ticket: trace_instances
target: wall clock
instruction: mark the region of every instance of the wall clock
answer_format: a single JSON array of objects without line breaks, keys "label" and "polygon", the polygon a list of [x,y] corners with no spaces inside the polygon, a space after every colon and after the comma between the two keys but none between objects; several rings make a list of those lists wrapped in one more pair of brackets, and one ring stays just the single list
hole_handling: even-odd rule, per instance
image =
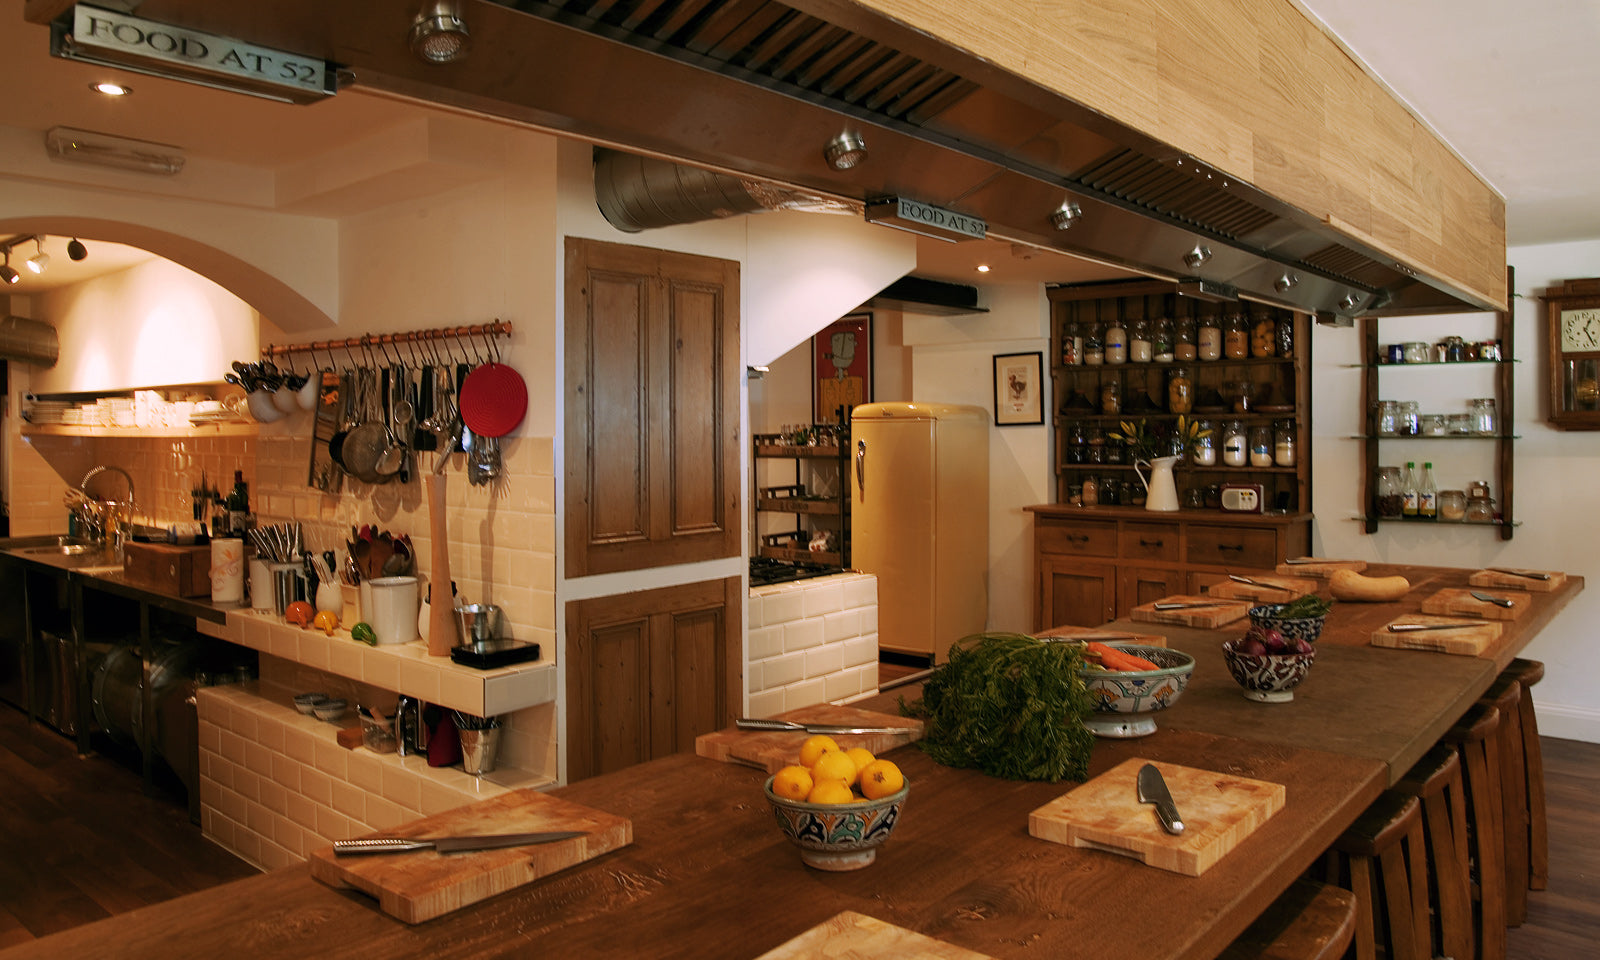
[{"label": "wall clock", "polygon": [[1549,387],[1549,423],[1557,428],[1571,430],[1600,430],[1600,278],[1570,280],[1546,292],[1547,372]]}]

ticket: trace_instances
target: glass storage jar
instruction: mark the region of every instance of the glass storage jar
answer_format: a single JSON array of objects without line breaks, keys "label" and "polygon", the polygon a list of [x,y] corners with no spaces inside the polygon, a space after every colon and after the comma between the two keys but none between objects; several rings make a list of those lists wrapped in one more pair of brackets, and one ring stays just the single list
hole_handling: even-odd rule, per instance
[{"label": "glass storage jar", "polygon": [[1391,400],[1378,400],[1375,405],[1374,427],[1377,434],[1381,436],[1393,436],[1398,430],[1398,402]]},{"label": "glass storage jar", "polygon": [[1277,355],[1281,358],[1288,359],[1294,357],[1294,321],[1292,316],[1283,316],[1278,319],[1276,325],[1276,347]]},{"label": "glass storage jar", "polygon": [[1087,449],[1087,463],[1099,465],[1105,463],[1106,438],[1104,432],[1099,426],[1091,428],[1088,434]]},{"label": "glass storage jar", "polygon": [[1420,435],[1433,437],[1446,436],[1448,429],[1445,416],[1441,414],[1425,414],[1420,417]]},{"label": "glass storage jar", "polygon": [[1466,413],[1448,414],[1447,421],[1448,432],[1453,435],[1470,435],[1472,431],[1472,425],[1471,416]]},{"label": "glass storage jar", "polygon": [[1403,515],[1403,498],[1401,489],[1400,468],[1395,466],[1379,466],[1377,470],[1375,485],[1375,507],[1379,519],[1401,519]]},{"label": "glass storage jar", "polygon": [[1080,496],[1082,506],[1097,506],[1099,502],[1099,478],[1094,475],[1088,475],[1083,478]]},{"label": "glass storage jar", "polygon": [[1091,321],[1083,325],[1083,364],[1096,366],[1103,365],[1105,360],[1102,329],[1097,322]]},{"label": "glass storage jar", "polygon": [[1419,403],[1415,401],[1402,401],[1399,405],[1399,411],[1397,419],[1397,433],[1406,436],[1414,436],[1418,434],[1420,429],[1420,410]]},{"label": "glass storage jar", "polygon": [[1495,519],[1495,501],[1491,498],[1480,498],[1469,500],[1465,510],[1463,521],[1470,523],[1492,523]]},{"label": "glass storage jar", "polygon": [[1128,362],[1147,363],[1153,360],[1153,350],[1150,327],[1147,321],[1141,319],[1132,321],[1128,328]]},{"label": "glass storage jar", "polygon": [[1217,438],[1211,421],[1196,421],[1197,433],[1194,441],[1192,458],[1194,463],[1199,466],[1215,466],[1217,461]]},{"label": "glass storage jar", "polygon": [[1152,325],[1152,347],[1155,362],[1169,363],[1176,359],[1175,350],[1175,334],[1174,325],[1171,319],[1164,316],[1155,321]]},{"label": "glass storage jar", "polygon": [[1469,401],[1471,422],[1473,432],[1482,435],[1491,435],[1496,432],[1497,422],[1494,398],[1476,398]]},{"label": "glass storage jar", "polygon": [[1126,363],[1128,358],[1128,332],[1123,320],[1118,318],[1107,322],[1103,333],[1104,359],[1106,364],[1113,365]]},{"label": "glass storage jar", "polygon": [[1176,322],[1174,336],[1174,359],[1178,361],[1192,361],[1198,358],[1197,345],[1197,332],[1194,319],[1185,317],[1180,319]]},{"label": "glass storage jar", "polygon": [[1201,317],[1198,322],[1197,333],[1197,357],[1203,361],[1214,361],[1221,358],[1223,346],[1222,326],[1218,317],[1213,313]]},{"label": "glass storage jar", "polygon": [[1407,363],[1422,363],[1429,362],[1431,358],[1431,351],[1429,343],[1418,341],[1402,343],[1403,361]]},{"label": "glass storage jar", "polygon": [[1223,333],[1223,351],[1228,359],[1243,359],[1249,356],[1250,333],[1247,319],[1243,313],[1234,313],[1228,317]]},{"label": "glass storage jar", "polygon": [[1074,320],[1063,324],[1061,360],[1063,366],[1072,366],[1083,365],[1083,338],[1081,326]]},{"label": "glass storage jar", "polygon": [[1192,412],[1194,388],[1192,373],[1187,366],[1177,366],[1169,372],[1167,382],[1167,408],[1170,413],[1185,414]]},{"label": "glass storage jar", "polygon": [[1245,466],[1248,462],[1248,455],[1246,430],[1242,422],[1237,420],[1228,421],[1223,431],[1222,446],[1222,457],[1225,465],[1235,467]]},{"label": "glass storage jar", "polygon": [[1273,465],[1273,435],[1272,430],[1267,424],[1259,424],[1250,428],[1249,439],[1250,451],[1249,455],[1250,465],[1254,467],[1269,467]]},{"label": "glass storage jar", "polygon": [[1066,457],[1067,464],[1082,464],[1087,462],[1087,432],[1083,423],[1075,422],[1069,427]]},{"label": "glass storage jar", "polygon": [[1460,522],[1464,520],[1467,504],[1467,500],[1464,490],[1440,490],[1437,496],[1437,520],[1447,522]]},{"label": "glass storage jar", "polygon": [[1297,441],[1295,425],[1292,420],[1279,420],[1274,423],[1274,444],[1273,461],[1277,466],[1286,467],[1294,466],[1297,458]]},{"label": "glass storage jar", "polygon": [[1276,355],[1276,337],[1277,323],[1269,314],[1262,313],[1252,317],[1251,326],[1250,349],[1251,355],[1257,357],[1271,357]]},{"label": "glass storage jar", "polygon": [[1120,414],[1122,405],[1122,399],[1121,384],[1116,375],[1110,375],[1100,384],[1100,408],[1102,413],[1109,415]]}]

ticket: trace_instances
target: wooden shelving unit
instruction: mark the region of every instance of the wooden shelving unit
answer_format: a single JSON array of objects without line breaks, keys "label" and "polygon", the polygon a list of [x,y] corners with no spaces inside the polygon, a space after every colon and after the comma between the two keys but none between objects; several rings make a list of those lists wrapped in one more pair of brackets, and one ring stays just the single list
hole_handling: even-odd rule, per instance
[{"label": "wooden shelving unit", "polygon": [[[792,460],[794,483],[756,485],[756,508],[758,514],[786,514],[794,517],[795,529],[760,535],[759,556],[772,559],[847,567],[850,562],[848,456],[848,425],[835,427],[834,441],[823,445],[799,445],[776,442],[774,435],[757,435],[754,439],[754,461]],[[836,531],[839,550],[811,551],[808,542],[821,528]],[[836,480],[837,492],[827,497],[809,495],[808,490],[823,470]]]}]

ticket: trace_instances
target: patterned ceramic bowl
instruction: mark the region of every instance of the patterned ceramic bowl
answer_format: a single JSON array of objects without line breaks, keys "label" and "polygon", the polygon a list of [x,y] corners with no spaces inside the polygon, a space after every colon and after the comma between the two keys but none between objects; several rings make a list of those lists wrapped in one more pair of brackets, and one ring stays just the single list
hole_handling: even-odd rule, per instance
[{"label": "patterned ceramic bowl", "polygon": [[898,792],[883,798],[848,804],[815,804],[785,799],[774,794],[772,789],[773,777],[768,777],[764,789],[778,824],[790,841],[800,848],[802,861],[817,869],[839,872],[864,868],[875,860],[876,848],[886,840],[898,820],[910,786],[909,779]]},{"label": "patterned ceramic bowl", "polygon": [[1108,644],[1157,664],[1159,669],[1147,671],[1112,671],[1084,668],[1081,672],[1090,697],[1094,704],[1095,713],[1084,721],[1085,728],[1099,736],[1114,738],[1142,737],[1156,732],[1156,723],[1152,715],[1173,705],[1186,687],[1195,666],[1194,657],[1180,651],[1159,647],[1116,642]]},{"label": "patterned ceramic bowl", "polygon": [[1302,682],[1315,659],[1315,648],[1310,653],[1253,655],[1235,651],[1237,641],[1225,641],[1222,646],[1225,659],[1230,672],[1243,689],[1245,698],[1262,702],[1287,702],[1294,698],[1293,689]]},{"label": "patterned ceramic bowl", "polygon": [[1281,604],[1256,605],[1247,612],[1252,623],[1266,628],[1276,630],[1287,639],[1303,639],[1314,644],[1320,636],[1326,619],[1326,614],[1320,616],[1299,618],[1283,618],[1275,615],[1286,605]]}]

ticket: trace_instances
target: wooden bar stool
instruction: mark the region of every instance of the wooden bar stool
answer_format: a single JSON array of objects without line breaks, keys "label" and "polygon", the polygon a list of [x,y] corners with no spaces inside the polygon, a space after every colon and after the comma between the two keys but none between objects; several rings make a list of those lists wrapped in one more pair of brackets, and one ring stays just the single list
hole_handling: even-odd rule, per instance
[{"label": "wooden bar stool", "polygon": [[1504,960],[1506,953],[1504,868],[1502,854],[1504,842],[1499,832],[1503,821],[1500,810],[1502,796],[1499,781],[1500,766],[1497,741],[1500,716],[1496,707],[1480,703],[1470,707],[1441,740],[1456,749],[1460,757],[1467,801],[1468,850],[1474,905],[1475,956],[1481,960]]},{"label": "wooden bar stool", "polygon": [[1529,842],[1527,785],[1521,724],[1521,702],[1523,695],[1520,682],[1503,672],[1478,702],[1494,705],[1501,717],[1496,736],[1500,767],[1498,780],[1501,792],[1501,834],[1503,842],[1506,901],[1505,921],[1508,926],[1520,926],[1526,918],[1529,883]]},{"label": "wooden bar stool", "polygon": [[1474,941],[1465,790],[1458,754],[1449,746],[1437,745],[1416,764],[1397,785],[1396,789],[1417,796],[1421,805],[1428,864],[1431,940],[1436,956],[1468,960],[1473,956]]},{"label": "wooden bar stool", "polygon": [[1356,898],[1350,891],[1302,878],[1289,887],[1237,938],[1218,956],[1217,960],[1340,960],[1351,943],[1356,923]]},{"label": "wooden bar stool", "polygon": [[1514,677],[1523,689],[1519,709],[1528,813],[1529,859],[1528,887],[1532,890],[1545,890],[1548,884],[1549,862],[1548,832],[1542,752],[1531,688],[1544,678],[1545,668],[1542,662],[1518,658],[1512,660],[1502,675]]},{"label": "wooden bar stool", "polygon": [[1356,899],[1355,950],[1356,960],[1374,960],[1381,955],[1391,960],[1431,960],[1426,857],[1419,799],[1399,791],[1389,790],[1385,792],[1337,839],[1326,855],[1327,882],[1346,885]]}]

